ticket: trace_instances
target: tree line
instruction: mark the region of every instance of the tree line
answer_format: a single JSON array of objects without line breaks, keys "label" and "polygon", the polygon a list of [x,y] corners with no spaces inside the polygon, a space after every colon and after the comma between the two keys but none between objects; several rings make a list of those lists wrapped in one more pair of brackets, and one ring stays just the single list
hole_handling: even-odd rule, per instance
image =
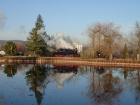
[{"label": "tree line", "polygon": [[[140,23],[137,21],[134,26],[134,28],[132,32],[130,33],[129,38],[124,37],[120,30],[120,26],[118,26],[115,24],[111,22],[97,22],[93,24],[87,28],[87,36],[89,37],[90,43],[87,47],[83,49],[83,52],[81,52],[81,57],[86,58],[104,58],[112,60],[114,58],[121,58],[125,59],[127,58],[138,59],[139,61],[140,47]],[[29,35],[26,41],[26,44],[24,50],[24,55],[39,56],[51,56],[51,53],[53,53],[48,50],[49,47],[41,37],[38,32],[39,30],[44,29],[44,32],[41,34],[43,35],[49,38],[47,39],[50,40],[54,38],[53,36],[48,35],[46,31],[45,32],[45,27],[44,22],[40,14],[39,14],[35,23],[35,25],[33,29],[29,33]],[[4,47],[5,51],[7,55],[16,55],[17,53],[17,45],[13,42],[9,41]],[[55,50],[55,47],[52,48]]]},{"label": "tree line", "polygon": [[138,22],[136,22],[134,26],[135,26],[133,30],[129,36],[129,37],[126,38],[121,32],[120,30],[120,26],[118,26],[115,24],[111,22],[105,23],[106,22],[100,23],[102,22],[98,22],[88,27],[87,34],[90,40],[90,44],[86,50],[84,51],[83,51],[82,55],[83,57],[96,58],[104,58],[112,60],[114,58],[120,58],[127,59],[125,58],[138,59],[139,61],[140,47],[140,23]]},{"label": "tree line", "polygon": [[[39,30],[43,28],[45,31],[45,27],[44,22],[40,14],[39,14],[35,23],[35,27],[30,31],[32,32],[29,32],[29,35],[26,41],[26,45],[23,47],[26,47],[22,49],[25,49],[21,51],[24,52],[24,55],[37,56],[47,56],[50,52],[46,49],[48,45],[47,45],[38,33]],[[8,41],[6,45],[5,44],[4,49],[6,53],[6,55],[10,55],[14,56],[17,55],[17,47],[15,43],[11,41]],[[50,38],[50,36],[44,31],[43,35],[48,37],[49,40]]]}]

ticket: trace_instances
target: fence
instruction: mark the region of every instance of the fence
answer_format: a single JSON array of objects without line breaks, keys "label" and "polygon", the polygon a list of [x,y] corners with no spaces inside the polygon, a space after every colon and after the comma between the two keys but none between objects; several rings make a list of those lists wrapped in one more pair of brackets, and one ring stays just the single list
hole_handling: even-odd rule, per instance
[{"label": "fence", "polygon": [[120,59],[116,60],[118,59],[113,60],[109,61],[111,60],[99,59],[83,59],[75,57],[74,58],[72,57],[0,57],[0,64],[58,64],[73,65],[78,65],[97,66],[101,66],[116,67],[136,68],[140,68],[140,61],[134,60],[128,60]]}]

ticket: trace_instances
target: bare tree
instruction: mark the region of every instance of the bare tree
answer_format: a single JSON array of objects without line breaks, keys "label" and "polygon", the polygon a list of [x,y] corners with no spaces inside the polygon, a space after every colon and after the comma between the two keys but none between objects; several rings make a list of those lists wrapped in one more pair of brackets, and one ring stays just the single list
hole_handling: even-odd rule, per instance
[{"label": "bare tree", "polygon": [[137,45],[138,43],[138,52],[140,55],[140,23],[137,21],[135,25],[135,34],[138,40]]},{"label": "bare tree", "polygon": [[133,30],[130,34],[131,37],[129,41],[129,46],[134,46],[129,48],[134,48],[132,50],[134,54],[132,55],[136,55],[137,53],[137,58],[139,61],[140,49],[140,22],[136,21],[135,26]]},{"label": "bare tree", "polygon": [[109,56],[109,59],[112,60],[112,55],[115,50],[118,49],[119,45],[119,42],[121,38],[122,40],[122,36],[119,30],[119,26],[115,26],[115,24],[113,23],[101,23],[97,22],[99,23],[94,24],[88,28],[88,35],[91,41],[91,46],[94,52],[94,54],[97,52],[99,52],[107,56]]},{"label": "bare tree", "polygon": [[134,32],[137,39],[137,58],[139,61],[140,49],[140,23],[137,21],[135,25],[135,32]]}]

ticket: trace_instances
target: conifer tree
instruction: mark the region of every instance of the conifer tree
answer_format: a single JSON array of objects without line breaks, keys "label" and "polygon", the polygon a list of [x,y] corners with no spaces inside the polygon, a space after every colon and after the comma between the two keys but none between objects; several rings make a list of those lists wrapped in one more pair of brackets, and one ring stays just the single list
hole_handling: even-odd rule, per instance
[{"label": "conifer tree", "polygon": [[[34,56],[36,56],[43,55],[46,51],[46,47],[45,49],[46,45],[46,44],[38,33],[38,31],[42,29],[43,28],[45,30],[45,26],[44,26],[42,18],[40,14],[39,14],[36,21],[35,26],[29,34],[31,35],[27,38],[26,44],[26,48],[29,52],[30,50]],[[45,31],[44,32],[43,35],[47,35]]]},{"label": "conifer tree", "polygon": [[5,51],[7,55],[13,55],[11,56],[16,55],[17,51],[17,47],[15,43],[12,41],[8,41],[6,45],[4,47]]}]

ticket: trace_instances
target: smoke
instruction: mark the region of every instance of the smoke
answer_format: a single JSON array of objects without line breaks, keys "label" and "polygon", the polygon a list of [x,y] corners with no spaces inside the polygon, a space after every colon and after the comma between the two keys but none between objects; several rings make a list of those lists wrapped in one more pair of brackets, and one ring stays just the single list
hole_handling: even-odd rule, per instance
[{"label": "smoke", "polygon": [[60,32],[58,34],[57,32],[57,37],[60,38],[60,37],[64,37],[64,33]]},{"label": "smoke", "polygon": [[74,49],[74,46],[71,44],[66,40],[65,39],[64,35],[60,34],[57,34],[56,47],[58,49],[62,48],[67,49]]},{"label": "smoke", "polygon": [[36,34],[43,35],[45,31],[45,30],[46,29],[42,28],[36,32],[38,33]]},{"label": "smoke", "polygon": [[60,89],[64,87],[64,84],[63,83],[67,80],[72,78],[72,77],[76,74],[72,72],[70,73],[57,73],[55,76],[57,85],[57,89],[58,87]]},{"label": "smoke", "polygon": [[65,38],[63,33],[57,33],[57,37],[53,39],[50,40],[48,36],[44,35],[43,35],[45,31],[44,27],[43,29],[42,27],[39,31],[38,29],[38,32],[37,32],[45,42],[50,48],[50,50],[53,46],[54,47],[57,49],[63,48],[64,49],[75,49],[74,45],[73,45],[66,40],[65,39]]},{"label": "smoke", "polygon": [[44,41],[49,47],[53,47],[55,44],[55,40],[53,38],[51,41],[47,35],[44,35],[45,31],[45,30],[46,29],[42,28],[41,29],[37,31],[37,35],[38,33]]},{"label": "smoke", "polygon": [[23,25],[19,27],[18,33],[21,34],[26,34],[25,25],[24,27]]},{"label": "smoke", "polygon": [[6,18],[5,14],[1,11],[0,12],[0,29],[3,29],[5,25]]}]

